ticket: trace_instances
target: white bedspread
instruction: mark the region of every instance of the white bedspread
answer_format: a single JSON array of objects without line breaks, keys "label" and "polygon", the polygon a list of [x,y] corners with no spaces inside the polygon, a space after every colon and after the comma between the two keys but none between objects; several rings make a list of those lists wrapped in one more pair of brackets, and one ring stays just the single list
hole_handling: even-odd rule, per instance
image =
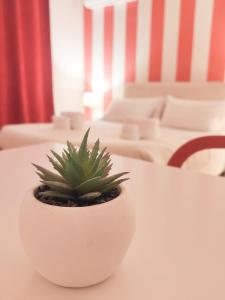
[{"label": "white bedspread", "polygon": [[[54,129],[52,124],[35,124],[7,125],[1,130],[0,137],[0,146],[4,149],[23,146],[32,144],[50,142],[59,142],[64,143],[68,140],[78,146],[87,127],[91,127],[89,142],[90,148],[99,136],[102,147],[107,146],[109,151],[113,153],[126,156],[149,161],[154,162],[158,164],[165,165],[175,150],[185,142],[199,136],[208,135],[209,133],[182,130],[167,128],[160,128],[160,133],[158,139],[146,140],[125,140],[120,137],[121,133],[122,124],[103,121],[94,121],[86,124],[85,129],[81,131],[73,130],[58,130]],[[220,173],[224,170],[225,162],[225,150],[206,150],[196,154],[189,158],[185,164],[186,168],[215,175]]]}]

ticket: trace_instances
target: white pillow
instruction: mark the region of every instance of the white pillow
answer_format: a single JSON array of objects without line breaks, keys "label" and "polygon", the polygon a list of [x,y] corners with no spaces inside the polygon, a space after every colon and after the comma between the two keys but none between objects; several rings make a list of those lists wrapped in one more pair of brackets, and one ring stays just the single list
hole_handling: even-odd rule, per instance
[{"label": "white pillow", "polygon": [[211,131],[220,130],[225,129],[225,101],[214,100],[210,101],[194,100],[180,99],[172,96],[168,96],[165,109],[162,118],[161,123],[163,126],[172,127],[190,130]]},{"label": "white pillow", "polygon": [[137,125],[139,127],[140,137],[143,139],[150,139],[158,137],[160,120],[157,118],[141,118],[139,119],[130,119],[128,123]]},{"label": "white pillow", "polygon": [[137,98],[118,100],[114,100],[109,109],[104,116],[103,119],[104,120],[116,122],[126,122],[131,119],[134,118],[146,118],[150,117],[155,116],[155,112],[156,114],[158,109],[162,107],[163,99],[162,97],[157,97],[155,98],[145,98],[135,99]]}]

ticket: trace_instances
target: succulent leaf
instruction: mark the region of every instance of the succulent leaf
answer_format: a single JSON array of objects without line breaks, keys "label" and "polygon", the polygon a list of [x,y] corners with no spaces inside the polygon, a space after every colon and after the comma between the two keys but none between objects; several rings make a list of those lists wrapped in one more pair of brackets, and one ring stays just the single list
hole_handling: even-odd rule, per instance
[{"label": "succulent leaf", "polygon": [[77,169],[74,165],[71,160],[68,160],[65,167],[66,175],[65,177],[67,181],[71,186],[75,188],[76,186],[82,182],[83,182],[83,176],[79,173]]},{"label": "succulent leaf", "polygon": [[53,181],[43,181],[42,183],[50,187],[51,190],[54,190],[58,192],[67,194],[68,195],[74,195],[74,189],[67,184]]},{"label": "succulent leaf", "polygon": [[85,134],[80,146],[78,154],[80,159],[83,163],[87,163],[88,162],[89,154],[87,147],[87,143],[88,137],[90,131],[90,127]]},{"label": "succulent leaf", "polygon": [[84,178],[85,177],[85,173],[84,166],[82,166],[80,162],[79,161],[79,160],[71,158],[71,159],[68,160],[68,161],[73,167],[77,172],[78,173],[80,177]]},{"label": "succulent leaf", "polygon": [[103,185],[107,185],[113,182],[120,177],[124,175],[128,174],[128,172],[123,172],[115,175],[109,176],[111,177],[102,178],[101,180],[101,184]]},{"label": "succulent leaf", "polygon": [[59,174],[63,177],[65,176],[65,171],[63,167],[56,161],[54,159],[47,155],[47,156],[49,160],[52,164],[55,170],[57,170]]},{"label": "succulent leaf", "polygon": [[101,193],[99,192],[91,192],[93,193],[88,193],[83,195],[79,197],[79,200],[91,200],[95,199],[100,196],[101,196]]},{"label": "succulent leaf", "polygon": [[42,192],[39,194],[45,196],[49,197],[53,197],[67,200],[72,200],[73,198],[73,196],[66,195],[66,194],[55,191],[45,191],[43,192]]},{"label": "succulent leaf", "polygon": [[121,184],[121,183],[126,181],[130,179],[128,178],[122,178],[124,179],[120,179],[109,184],[101,188],[100,189],[101,192],[104,193],[105,193],[111,190]]},{"label": "succulent leaf", "polygon": [[101,177],[99,176],[100,177],[95,177],[88,180],[87,180],[75,188],[80,192],[78,193],[88,193],[92,191],[95,192],[97,192],[99,188],[100,182]]},{"label": "succulent leaf", "polygon": [[46,180],[50,179],[48,180],[54,181],[65,182],[64,178],[48,170],[43,167],[40,166],[36,164],[33,164],[37,169],[42,175],[43,177],[42,179]]},{"label": "succulent leaf", "polygon": [[112,166],[111,160],[108,161],[104,162],[103,161],[100,165],[98,170],[95,174],[95,176],[103,176],[103,177],[108,175],[109,171],[111,170]]},{"label": "succulent leaf", "polygon": [[61,165],[63,168],[65,165],[65,159],[59,155],[59,154],[52,150],[51,151],[51,152]]},{"label": "succulent leaf", "polygon": [[100,143],[99,138],[95,143],[90,156],[89,164],[89,168],[91,168],[97,157],[99,151],[99,147]]},{"label": "succulent leaf", "polygon": [[106,151],[106,148],[104,148],[97,157],[92,167],[89,172],[89,176],[93,176],[94,178],[96,175],[96,171],[98,170],[99,166],[100,163],[105,151]]},{"label": "succulent leaf", "polygon": [[[73,154],[71,153],[76,152],[76,148],[75,150],[73,146],[72,144],[72,142],[71,144],[68,140],[67,143],[68,153]],[[66,151],[66,150],[65,149],[65,151]]]}]

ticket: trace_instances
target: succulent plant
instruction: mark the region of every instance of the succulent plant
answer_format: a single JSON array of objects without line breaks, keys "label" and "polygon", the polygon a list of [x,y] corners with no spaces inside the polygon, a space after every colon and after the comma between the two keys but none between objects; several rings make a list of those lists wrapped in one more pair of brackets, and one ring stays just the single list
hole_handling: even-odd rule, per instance
[{"label": "succulent plant", "polygon": [[70,142],[67,142],[67,149],[64,149],[61,156],[52,150],[53,157],[48,156],[48,158],[54,168],[58,174],[50,171],[38,165],[33,164],[36,168],[42,183],[50,188],[42,193],[43,196],[57,198],[74,201],[91,200],[95,199],[105,193],[110,191],[129,178],[120,178],[129,172],[124,172],[109,176],[109,173],[112,167],[110,155],[107,151],[107,147],[100,151],[100,143],[99,138],[95,143],[92,149],[88,151],[87,142],[90,129],[88,129],[84,136],[80,146],[77,150]]}]

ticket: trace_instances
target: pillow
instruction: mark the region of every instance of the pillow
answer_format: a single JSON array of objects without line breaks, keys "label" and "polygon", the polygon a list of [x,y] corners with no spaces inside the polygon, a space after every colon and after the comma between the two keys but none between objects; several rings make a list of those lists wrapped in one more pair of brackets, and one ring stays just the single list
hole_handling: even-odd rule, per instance
[{"label": "pillow", "polygon": [[150,139],[155,138],[158,136],[159,132],[159,121],[161,121],[157,118],[142,118],[138,119],[130,119],[128,123],[137,125],[139,127],[140,137],[143,139]]},{"label": "pillow", "polygon": [[182,99],[176,98],[172,96],[168,96],[165,109],[162,118],[161,123],[163,126],[170,127],[185,129],[190,130],[209,131],[220,130],[225,129],[225,101],[213,101],[192,100]]},{"label": "pillow", "polygon": [[136,98],[120,100],[116,100],[113,102],[103,118],[103,120],[117,122],[125,122],[133,118],[147,118],[155,115],[159,109],[162,105],[163,101],[163,97],[158,97],[154,98],[146,98],[136,99]]}]

